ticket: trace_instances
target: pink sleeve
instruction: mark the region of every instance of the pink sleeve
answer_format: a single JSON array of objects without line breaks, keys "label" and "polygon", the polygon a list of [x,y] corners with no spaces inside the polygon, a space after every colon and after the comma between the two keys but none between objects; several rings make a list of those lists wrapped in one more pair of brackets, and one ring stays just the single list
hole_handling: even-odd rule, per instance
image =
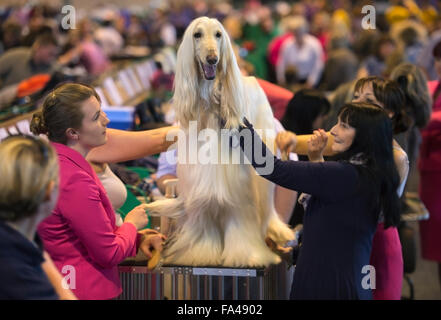
[{"label": "pink sleeve", "polygon": [[99,188],[90,176],[81,173],[71,177],[72,183],[68,183],[60,192],[58,203],[61,213],[67,220],[74,233],[76,234],[86,249],[91,259],[96,263],[103,267],[110,267],[115,266],[127,257],[136,255],[137,243],[138,239],[136,227],[130,223],[125,223],[119,228],[113,229],[110,219],[101,201]]}]

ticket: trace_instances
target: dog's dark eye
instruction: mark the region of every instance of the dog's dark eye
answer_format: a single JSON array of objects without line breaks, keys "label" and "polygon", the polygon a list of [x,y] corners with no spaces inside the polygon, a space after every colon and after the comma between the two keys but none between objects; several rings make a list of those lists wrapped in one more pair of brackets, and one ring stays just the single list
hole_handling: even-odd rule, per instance
[{"label": "dog's dark eye", "polygon": [[217,37],[215,38],[221,38],[222,35],[221,32],[217,32],[215,36]]},{"label": "dog's dark eye", "polygon": [[194,35],[194,38],[199,39],[197,38],[201,38],[202,34],[200,32],[196,32]]}]

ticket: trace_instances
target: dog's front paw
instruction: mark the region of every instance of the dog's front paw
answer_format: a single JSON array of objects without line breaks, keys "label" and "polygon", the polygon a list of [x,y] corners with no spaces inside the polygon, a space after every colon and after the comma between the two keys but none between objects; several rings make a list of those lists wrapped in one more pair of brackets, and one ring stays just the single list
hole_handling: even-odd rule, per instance
[{"label": "dog's front paw", "polygon": [[240,251],[224,249],[223,256],[222,255],[223,266],[236,268],[239,267],[251,267],[253,268],[266,267],[273,264],[277,264],[281,262],[281,258],[279,256],[263,243],[262,245],[249,247],[244,248]]},{"label": "dog's front paw", "polygon": [[274,217],[270,219],[267,231],[267,237],[274,241],[277,245],[284,246],[286,245],[286,243],[295,239],[295,234],[293,230],[286,224],[281,221],[276,215],[275,217]]}]

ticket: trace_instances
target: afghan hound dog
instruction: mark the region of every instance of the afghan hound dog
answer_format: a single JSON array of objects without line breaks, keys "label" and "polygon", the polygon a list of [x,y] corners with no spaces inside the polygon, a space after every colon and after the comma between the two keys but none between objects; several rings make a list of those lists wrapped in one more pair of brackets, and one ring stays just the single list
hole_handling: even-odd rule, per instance
[{"label": "afghan hound dog", "polygon": [[[177,150],[178,156],[177,171],[178,183],[177,187],[178,197],[173,199],[158,200],[148,205],[148,209],[151,214],[175,218],[175,229],[165,244],[162,254],[162,260],[164,264],[195,266],[256,267],[280,263],[280,257],[266,246],[266,236],[281,246],[295,237],[292,230],[280,220],[274,206],[273,197],[275,185],[257,175],[249,163],[233,163],[231,159],[240,153],[240,148],[229,148],[221,138],[221,128],[238,128],[244,116],[253,123],[255,128],[271,133],[261,137],[273,151],[275,134],[273,114],[265,94],[254,77],[243,77],[237,63],[228,34],[218,20],[202,17],[193,21],[186,30],[177,54],[177,62],[172,103],[176,113],[176,119],[185,134],[179,136]],[[189,158],[195,153],[179,146],[197,144],[196,152],[200,152],[209,145],[219,161],[215,163],[192,163]],[[198,135],[205,129],[210,129],[219,135],[203,143],[191,135],[192,121],[196,126]],[[232,152],[226,158],[231,162],[220,161],[221,156],[225,159],[225,150]]]}]

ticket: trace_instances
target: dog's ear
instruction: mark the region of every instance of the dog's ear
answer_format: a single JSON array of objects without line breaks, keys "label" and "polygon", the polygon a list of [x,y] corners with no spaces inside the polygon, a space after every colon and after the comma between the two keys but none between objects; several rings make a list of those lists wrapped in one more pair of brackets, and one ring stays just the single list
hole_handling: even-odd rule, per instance
[{"label": "dog's ear", "polygon": [[221,71],[224,76],[228,74],[228,72],[233,71],[234,73],[234,66],[238,66],[236,57],[235,56],[233,48],[228,34],[221,23],[219,21],[219,25],[221,29],[222,33],[222,41],[220,49],[221,69]]},{"label": "dog's ear", "polygon": [[202,18],[200,18],[193,21],[188,27],[185,32],[181,43],[177,53],[177,61],[175,78],[174,83],[174,89],[173,104],[176,111],[176,120],[184,127],[188,127],[188,122],[196,117],[196,111],[194,107],[197,101],[198,83],[198,67],[196,63],[195,48],[193,38],[193,34],[196,27]]},{"label": "dog's ear", "polygon": [[243,87],[242,77],[232,45],[228,34],[221,24],[219,23],[223,34],[221,48],[220,47],[221,72],[220,81],[222,82],[221,91],[221,117],[226,120],[226,128],[236,128],[239,124],[242,118],[245,113],[246,103]]}]

